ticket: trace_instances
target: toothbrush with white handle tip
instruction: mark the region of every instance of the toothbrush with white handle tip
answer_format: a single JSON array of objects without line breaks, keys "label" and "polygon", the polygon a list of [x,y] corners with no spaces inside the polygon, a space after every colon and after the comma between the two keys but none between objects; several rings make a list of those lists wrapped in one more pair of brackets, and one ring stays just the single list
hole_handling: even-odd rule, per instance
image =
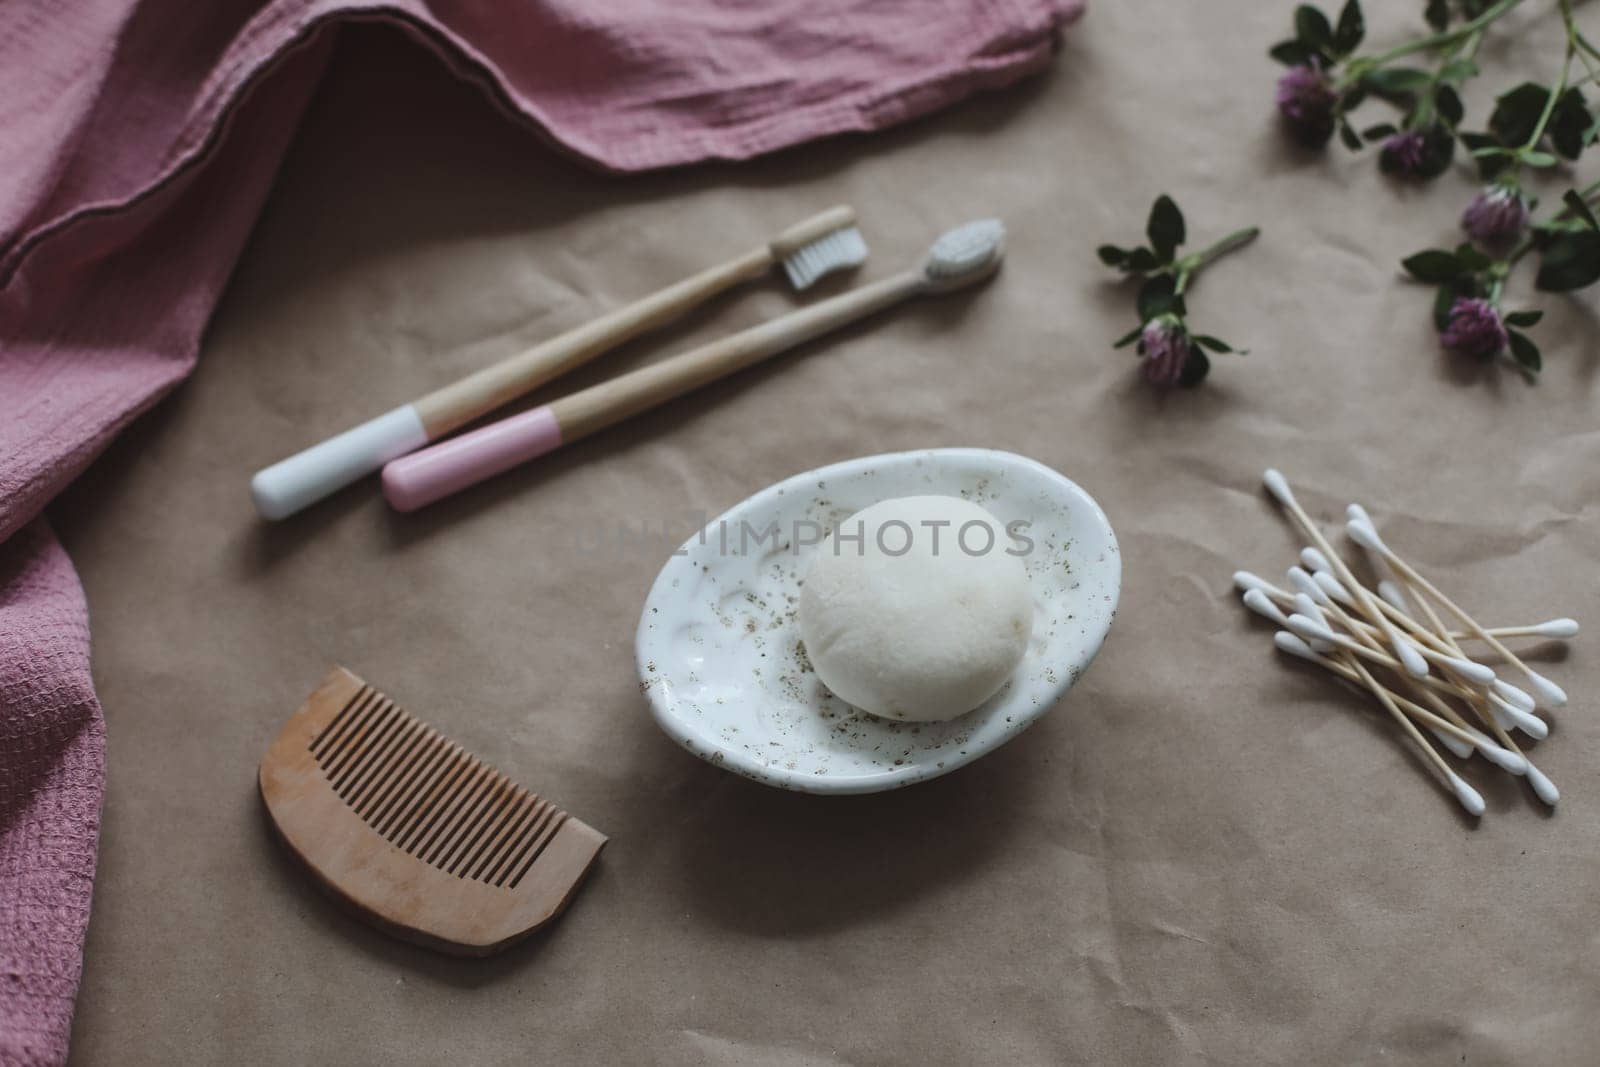
[{"label": "toothbrush with white handle tip", "polygon": [[980,283],[998,271],[1003,257],[1005,229],[1000,220],[984,218],[940,234],[916,266],[611,379],[385,464],[382,477],[384,496],[395,510],[412,511],[840,328],[915,297],[945,294]]},{"label": "toothbrush with white handle tip", "polygon": [[771,242],[476,372],[259,471],[252,479],[251,493],[259,514],[270,520],[284,519],[403,455],[410,453],[636,336],[674,320],[719,293],[764,274],[780,262],[795,289],[804,290],[827,273],[860,265],[868,254],[852,209],[841,205],[780,232]]},{"label": "toothbrush with white handle tip", "polygon": [[1347,524],[1347,530],[1354,541],[1386,558],[1399,574],[1454,615],[1465,626],[1522,673],[1547,707],[1562,707],[1568,703],[1567,695],[1559,686],[1534,670],[1490,634],[1469,615],[1388,547],[1370,524],[1354,521]]},{"label": "toothbrush with white handle tip", "polygon": [[[1401,695],[1388,691],[1391,698],[1412,717],[1425,724],[1443,740],[1447,737],[1464,748],[1459,754],[1465,759],[1474,749],[1495,765],[1515,775],[1523,774],[1527,765],[1525,758],[1499,744],[1480,731],[1451,723]],[[1274,634],[1274,644],[1280,651],[1315,664],[1362,688],[1358,672],[1346,664],[1318,653],[1300,637],[1290,632],[1279,631]]]},{"label": "toothbrush with white handle tip", "polygon": [[[1472,815],[1480,815],[1486,810],[1481,796],[1445,763],[1401,707],[1395,695],[1376,681],[1358,659],[1348,663],[1349,677],[1357,681],[1375,696],[1396,721],[1408,734],[1449,785],[1462,807]],[[1341,674],[1334,662],[1317,655],[1294,635],[1280,631],[1274,638],[1276,646],[1288,653],[1309,659]],[[1460,729],[1419,707],[1414,707],[1413,713],[1431,726],[1449,731],[1456,731]]]},{"label": "toothbrush with white handle tip", "polygon": [[1428,673],[1427,663],[1405,642],[1372,600],[1371,596],[1356,580],[1314,523],[1299,504],[1285,478],[1279,471],[1269,468],[1263,473],[1263,481],[1267,489],[1290,514],[1334,568],[1334,574],[1356,597],[1364,613],[1383,631],[1388,642],[1395,651],[1406,671],[1416,677],[1425,677]]}]

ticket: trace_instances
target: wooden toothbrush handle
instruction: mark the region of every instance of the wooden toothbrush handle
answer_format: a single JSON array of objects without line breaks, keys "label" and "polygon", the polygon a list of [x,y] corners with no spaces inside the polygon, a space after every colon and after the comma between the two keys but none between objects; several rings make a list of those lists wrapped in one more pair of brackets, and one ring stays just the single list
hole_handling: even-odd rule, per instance
[{"label": "wooden toothbrush handle", "polygon": [[560,443],[568,443],[755,364],[792,347],[899,302],[924,290],[924,281],[920,268],[878,281],[671,358],[652,364],[552,402],[548,407],[559,427]]},{"label": "wooden toothbrush handle", "polygon": [[722,291],[760,276],[776,263],[819,238],[855,223],[854,210],[840,205],[791,226],[763,247],[711,268],[426,395],[413,405],[431,441],[436,439],[638,335],[668,323]]}]

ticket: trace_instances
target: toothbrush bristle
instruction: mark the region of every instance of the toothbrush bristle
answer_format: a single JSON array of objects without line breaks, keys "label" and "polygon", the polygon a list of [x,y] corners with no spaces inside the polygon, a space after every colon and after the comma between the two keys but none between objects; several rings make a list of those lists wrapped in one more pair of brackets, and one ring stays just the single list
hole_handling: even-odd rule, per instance
[{"label": "toothbrush bristle", "polygon": [[835,271],[854,268],[862,264],[868,256],[868,249],[862,234],[856,226],[850,226],[832,232],[803,246],[785,258],[783,264],[790,282],[797,291],[803,291],[826,275]]}]

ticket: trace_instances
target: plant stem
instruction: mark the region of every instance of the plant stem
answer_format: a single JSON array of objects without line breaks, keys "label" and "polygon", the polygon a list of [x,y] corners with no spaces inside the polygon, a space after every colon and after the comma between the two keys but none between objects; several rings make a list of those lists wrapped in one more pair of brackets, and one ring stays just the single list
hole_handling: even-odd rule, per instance
[{"label": "plant stem", "polygon": [[1217,259],[1249,243],[1260,234],[1259,227],[1250,226],[1233,232],[1201,250],[1183,258],[1175,266],[1175,291],[1179,296],[1184,292],[1191,277]]},{"label": "plant stem", "polygon": [[1362,61],[1368,69],[1379,67],[1396,59],[1460,40],[1486,27],[1516,6],[1522,0],[1501,0],[1472,20],[1452,30],[1447,30],[1397,46]]},{"label": "plant stem", "polygon": [[[1534,151],[1544,134],[1558,102],[1566,91],[1572,60],[1577,46],[1571,34],[1569,21],[1569,34],[1560,74],[1557,83],[1548,95],[1544,108],[1527,142],[1516,151],[1519,156]],[[1571,18],[1566,0],[1562,0],[1563,15]]]}]

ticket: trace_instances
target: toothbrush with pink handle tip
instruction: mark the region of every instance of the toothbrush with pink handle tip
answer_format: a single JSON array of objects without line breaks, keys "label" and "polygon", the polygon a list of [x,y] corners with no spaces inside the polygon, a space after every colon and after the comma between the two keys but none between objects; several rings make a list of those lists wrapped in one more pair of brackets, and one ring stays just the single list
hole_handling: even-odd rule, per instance
[{"label": "toothbrush with pink handle tip", "polygon": [[399,511],[413,511],[556,449],[842,326],[917,295],[951,291],[978,282],[997,270],[1003,254],[1005,227],[996,220],[980,220],[941,234],[918,267],[867,285],[704,346],[620,376],[542,406],[389,462],[383,469],[383,490],[389,503]]}]

